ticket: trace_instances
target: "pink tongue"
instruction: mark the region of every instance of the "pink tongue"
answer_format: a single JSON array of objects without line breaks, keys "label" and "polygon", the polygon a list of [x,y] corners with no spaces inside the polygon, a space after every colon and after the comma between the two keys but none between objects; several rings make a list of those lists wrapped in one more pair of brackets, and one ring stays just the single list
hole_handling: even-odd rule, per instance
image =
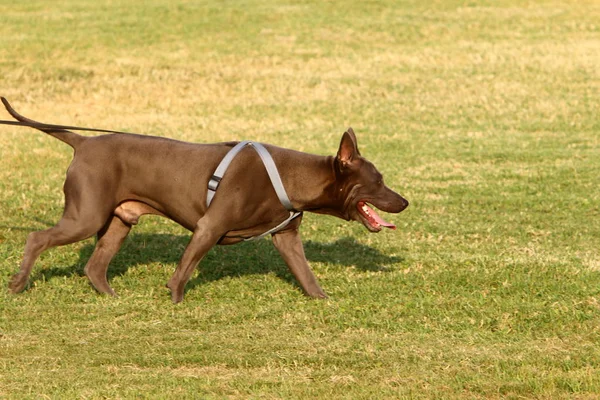
[{"label": "pink tongue", "polygon": [[396,229],[395,225],[384,220],[370,207],[366,205],[369,210],[370,215],[372,219],[382,226],[391,229]]}]

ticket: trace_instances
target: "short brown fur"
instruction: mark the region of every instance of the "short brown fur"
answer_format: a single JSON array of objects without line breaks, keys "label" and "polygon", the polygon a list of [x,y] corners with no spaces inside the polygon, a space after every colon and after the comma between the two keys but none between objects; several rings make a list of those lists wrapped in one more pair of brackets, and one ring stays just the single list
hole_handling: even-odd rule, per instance
[{"label": "short brown fur", "polygon": [[[109,263],[141,215],[154,214],[169,218],[194,232],[173,275],[167,284],[175,304],[183,300],[185,286],[195,268],[210,248],[217,244],[232,244],[262,233],[279,224],[290,214],[281,204],[271,184],[265,169],[256,153],[250,149],[243,150],[233,162],[222,181],[210,207],[206,206],[207,182],[220,161],[235,143],[197,144],[150,136],[115,133],[92,137],[82,136],[68,130],[37,122],[19,115],[3,97],[2,102],[12,116],[26,125],[40,130],[70,145],[76,151],[64,183],[65,207],[61,220],[52,228],[32,233],[28,236],[20,269],[11,279],[9,287],[14,294],[24,290],[35,261],[43,251],[51,247],[73,243],[97,235],[97,245],[84,270],[93,286],[100,292],[115,295],[106,278]],[[382,177],[372,164],[359,154],[355,133],[350,128],[343,134],[337,156],[319,156],[266,145],[278,168],[282,181],[295,210],[333,215],[342,219],[360,221],[371,231],[376,232],[382,228],[371,224],[358,209],[361,202],[367,202],[386,212],[399,213],[409,205],[406,200],[383,184]],[[319,298],[327,297],[308,265],[298,230],[302,215],[274,235],[272,241],[307,296]]]}]

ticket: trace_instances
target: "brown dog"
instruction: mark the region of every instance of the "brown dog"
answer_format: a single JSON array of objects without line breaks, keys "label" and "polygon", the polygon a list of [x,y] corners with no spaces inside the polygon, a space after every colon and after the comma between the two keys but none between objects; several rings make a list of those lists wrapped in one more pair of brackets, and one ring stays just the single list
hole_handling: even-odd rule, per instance
[{"label": "brown dog", "polygon": [[[243,149],[233,161],[215,193],[214,201],[207,207],[207,184],[220,161],[236,143],[196,144],[150,136],[116,133],[93,137],[81,136],[66,129],[82,129],[40,123],[21,116],[2,98],[3,103],[11,115],[20,122],[3,122],[34,127],[70,145],[76,151],[64,183],[65,207],[61,220],[51,229],[29,233],[19,273],[14,275],[8,287],[16,294],[24,289],[35,261],[42,252],[50,247],[69,244],[97,235],[97,245],[85,268],[85,272],[93,286],[100,292],[115,295],[106,278],[108,265],[131,229],[143,214],[154,214],[169,218],[194,232],[168,285],[174,303],[183,301],[185,286],[195,268],[210,248],[217,244],[233,244],[271,229],[289,217],[289,212],[282,204],[259,156],[251,149]],[[319,156],[268,145],[264,146],[272,156],[294,211],[328,214],[347,220],[360,221],[370,232],[379,232],[383,227],[396,228],[378,216],[369,204],[389,213],[399,213],[408,206],[408,201],[384,185],[382,176],[373,165],[359,154],[355,133],[349,128],[342,137],[337,156]],[[318,298],[327,297],[308,266],[298,230],[302,218],[300,214],[280,230],[272,233],[273,243],[307,295]]]}]

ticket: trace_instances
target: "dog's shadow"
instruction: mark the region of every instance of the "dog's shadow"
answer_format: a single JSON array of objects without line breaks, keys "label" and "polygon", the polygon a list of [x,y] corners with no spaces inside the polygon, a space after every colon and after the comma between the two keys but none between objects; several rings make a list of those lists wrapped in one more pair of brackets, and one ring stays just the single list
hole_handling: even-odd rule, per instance
[{"label": "dog's shadow", "polygon": [[[273,273],[280,278],[298,286],[295,280],[277,251],[269,240],[260,240],[255,242],[242,243],[229,246],[214,246],[199,264],[197,273],[186,286],[186,291],[199,285],[229,277]],[[130,268],[150,262],[156,262],[173,266],[177,264],[189,240],[188,235],[157,234],[131,234],[110,263],[108,274],[109,283],[113,277],[125,275]],[[365,271],[388,271],[390,264],[401,262],[402,258],[383,254],[378,250],[360,243],[349,236],[330,243],[323,243],[312,241],[304,242],[305,253],[309,262],[321,262],[353,267]],[[47,280],[59,276],[83,275],[83,268],[93,252],[94,244],[90,243],[81,248],[78,262],[68,267],[54,266],[39,271],[32,277],[32,281]]]}]

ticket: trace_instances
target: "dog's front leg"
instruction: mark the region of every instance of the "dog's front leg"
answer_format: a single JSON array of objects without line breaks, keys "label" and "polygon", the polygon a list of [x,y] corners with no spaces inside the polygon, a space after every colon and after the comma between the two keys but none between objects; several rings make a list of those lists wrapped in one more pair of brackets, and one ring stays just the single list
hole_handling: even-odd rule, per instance
[{"label": "dog's front leg", "polygon": [[327,298],[327,296],[319,285],[317,280],[310,268],[306,259],[299,232],[297,229],[278,232],[273,235],[273,243],[288,266],[288,267],[297,280],[306,295],[315,298]]},{"label": "dog's front leg", "polygon": [[178,303],[182,301],[184,296],[184,288],[191,276],[195,268],[205,255],[218,241],[222,234],[210,224],[210,219],[205,216],[198,221],[191,239],[185,250],[179,263],[173,275],[166,286],[171,290],[171,295],[173,303]]}]

